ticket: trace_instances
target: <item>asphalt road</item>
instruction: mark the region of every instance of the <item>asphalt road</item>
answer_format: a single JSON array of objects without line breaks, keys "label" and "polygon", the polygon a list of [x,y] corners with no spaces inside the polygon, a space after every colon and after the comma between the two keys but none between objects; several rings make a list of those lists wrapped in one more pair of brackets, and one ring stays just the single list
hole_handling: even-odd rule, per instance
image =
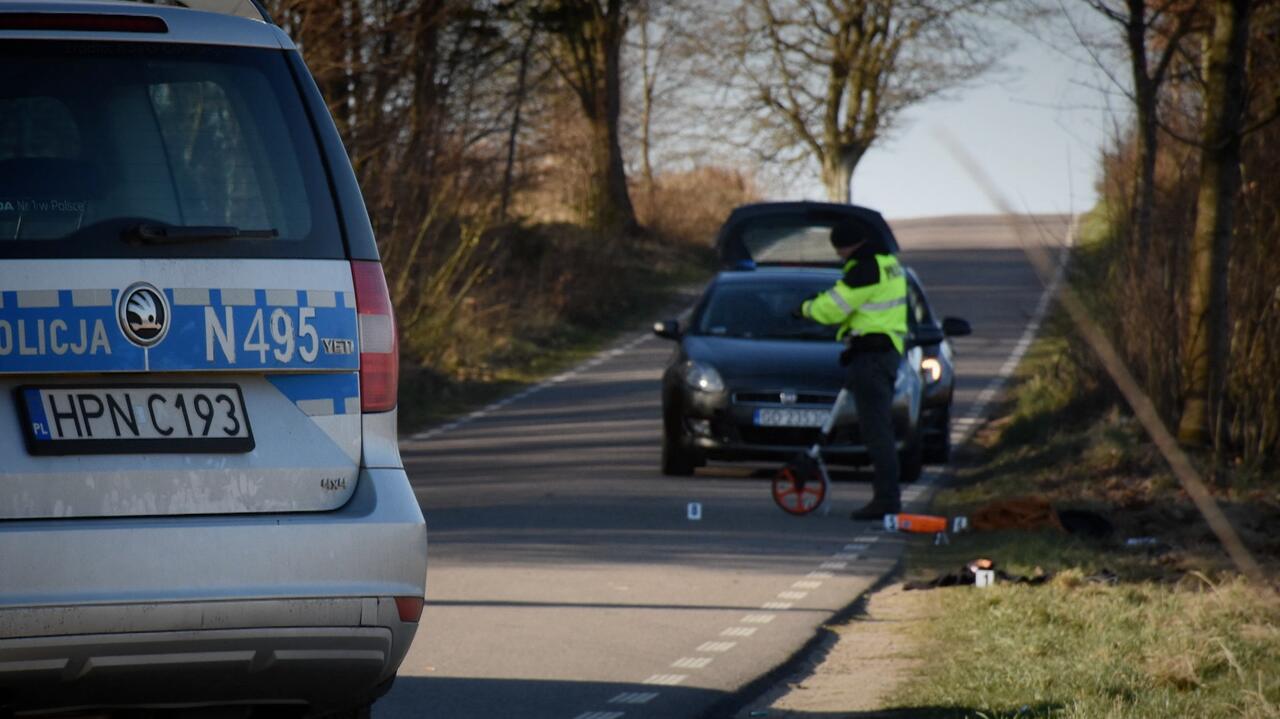
[{"label": "asphalt road", "polygon": [[[893,566],[902,545],[898,538],[846,516],[870,497],[866,474],[838,475],[831,510],[826,516],[789,517],[772,505],[764,470],[718,464],[690,479],[664,478],[659,471],[659,376],[672,347],[664,340],[638,333],[586,365],[460,423],[406,440],[401,448],[430,529],[430,565],[423,625],[392,692],[375,706],[375,717],[613,719],[700,717],[726,708],[740,688],[785,661],[834,613],[845,607]],[[1060,245],[1068,231],[1062,217],[1023,222],[1022,240],[1000,218],[946,218],[893,223],[907,263],[919,273],[937,313],[970,319],[975,335],[957,340],[958,374],[954,435],[961,438],[988,404],[1018,347],[1024,347],[1044,289],[1022,253],[1021,240]],[[941,469],[935,468],[905,498],[922,498]],[[689,502],[701,503],[702,519],[688,519]]]}]

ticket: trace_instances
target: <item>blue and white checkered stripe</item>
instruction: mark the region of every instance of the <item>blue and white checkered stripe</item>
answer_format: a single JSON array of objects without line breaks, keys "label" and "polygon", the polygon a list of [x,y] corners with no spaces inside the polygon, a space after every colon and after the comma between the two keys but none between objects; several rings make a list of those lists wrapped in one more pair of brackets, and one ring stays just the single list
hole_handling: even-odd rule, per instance
[{"label": "blue and white checkered stripe", "polygon": [[115,313],[120,289],[35,290],[0,290],[0,372],[45,373],[84,372],[296,370],[358,370],[358,333],[353,292],[315,289],[178,288],[163,290],[170,305],[170,330],[161,342],[146,350],[126,340]]}]

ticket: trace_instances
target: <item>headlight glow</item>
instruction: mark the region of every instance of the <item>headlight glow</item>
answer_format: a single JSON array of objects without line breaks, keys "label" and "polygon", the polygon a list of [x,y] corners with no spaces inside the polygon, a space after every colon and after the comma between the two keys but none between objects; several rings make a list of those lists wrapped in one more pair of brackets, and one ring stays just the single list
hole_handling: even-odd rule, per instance
[{"label": "headlight glow", "polygon": [[930,382],[936,382],[940,380],[942,373],[942,366],[940,360],[934,357],[931,357],[923,359],[920,366],[922,375]]},{"label": "headlight glow", "polygon": [[686,364],[684,380],[689,387],[699,391],[712,393],[723,391],[725,386],[721,377],[715,368],[707,364],[691,361]]}]

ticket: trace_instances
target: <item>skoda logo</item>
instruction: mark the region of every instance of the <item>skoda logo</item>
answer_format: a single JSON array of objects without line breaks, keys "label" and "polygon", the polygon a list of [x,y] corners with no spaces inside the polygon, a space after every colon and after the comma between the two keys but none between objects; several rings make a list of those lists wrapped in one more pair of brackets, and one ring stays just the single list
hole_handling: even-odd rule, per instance
[{"label": "skoda logo", "polygon": [[142,347],[150,347],[161,341],[167,332],[169,324],[169,310],[163,293],[148,283],[135,283],[123,292],[118,308],[118,318],[124,334],[132,343]]},{"label": "skoda logo", "polygon": [[798,397],[797,392],[790,390],[783,390],[780,394],[780,402],[783,404],[793,404],[797,403]]}]

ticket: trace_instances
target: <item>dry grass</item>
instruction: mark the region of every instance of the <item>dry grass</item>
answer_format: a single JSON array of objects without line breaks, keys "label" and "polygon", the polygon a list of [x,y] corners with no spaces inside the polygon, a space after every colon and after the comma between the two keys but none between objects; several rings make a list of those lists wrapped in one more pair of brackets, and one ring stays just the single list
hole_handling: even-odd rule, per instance
[{"label": "dry grass", "polygon": [[589,354],[618,332],[639,327],[669,302],[674,290],[707,279],[716,264],[711,244],[717,228],[733,207],[754,199],[752,185],[735,171],[707,169],[663,179],[659,186],[663,200],[642,216],[650,227],[636,237],[608,237],[569,223],[509,224],[474,235],[463,225],[437,238],[428,272],[450,275],[440,283],[429,277],[421,286],[439,290],[415,322],[401,323],[402,343],[401,425],[413,429],[475,407],[533,381]]},{"label": "dry grass", "polygon": [[[909,551],[908,572],[917,577],[954,570],[976,556],[990,557],[1012,574],[1031,574],[1039,567],[1056,575],[1043,586],[1000,585],[984,591],[965,586],[931,591],[931,617],[915,626],[927,664],[919,675],[896,693],[894,717],[918,710],[930,717],[1151,717],[1280,717],[1280,597],[1273,587],[1256,587],[1239,577],[1130,417],[1115,406],[1110,392],[1063,350],[1072,343],[1067,325],[1052,321],[1023,364],[1000,419],[989,426],[954,485],[937,495],[933,510],[958,515],[993,500],[1030,494],[1047,498],[1058,508],[1086,508],[1108,517],[1118,530],[1110,539],[1086,539],[1054,531],[1008,531],[956,535],[951,546],[935,547],[923,540]],[[1280,577],[1280,543],[1273,537],[1280,520],[1280,497],[1273,489],[1242,491],[1219,487],[1218,499],[1268,573]],[[1151,549],[1125,547],[1124,538],[1152,536],[1162,545]]]}]

